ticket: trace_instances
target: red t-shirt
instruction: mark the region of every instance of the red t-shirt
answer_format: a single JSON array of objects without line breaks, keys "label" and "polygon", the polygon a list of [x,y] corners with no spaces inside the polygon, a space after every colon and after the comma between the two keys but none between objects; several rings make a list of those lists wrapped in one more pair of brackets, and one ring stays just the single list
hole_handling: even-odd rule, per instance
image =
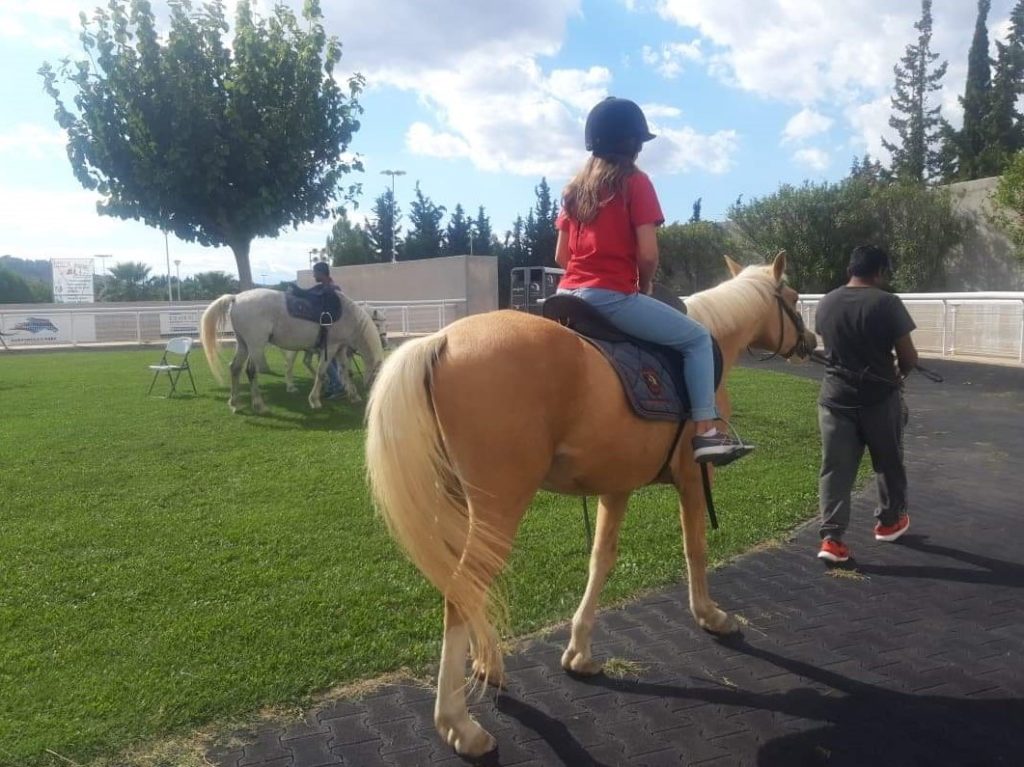
[{"label": "red t-shirt", "polygon": [[565,274],[560,283],[560,288],[569,289],[592,287],[632,294],[638,292],[638,279],[636,227],[647,224],[661,225],[664,219],[655,190],[648,176],[640,171],[636,171],[626,180],[626,194],[618,194],[602,204],[596,217],[587,224],[581,224],[568,216],[564,208],[557,218],[556,226],[568,239],[570,257]]}]

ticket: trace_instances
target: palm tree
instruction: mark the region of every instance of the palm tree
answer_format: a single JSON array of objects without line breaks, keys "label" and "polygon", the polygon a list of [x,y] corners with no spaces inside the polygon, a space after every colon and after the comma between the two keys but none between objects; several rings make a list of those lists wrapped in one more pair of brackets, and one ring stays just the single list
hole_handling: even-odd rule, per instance
[{"label": "palm tree", "polygon": [[151,267],[141,262],[120,262],[111,267],[109,276],[104,287],[103,299],[111,301],[134,301],[143,300],[149,297],[149,290],[146,284],[149,278]]}]

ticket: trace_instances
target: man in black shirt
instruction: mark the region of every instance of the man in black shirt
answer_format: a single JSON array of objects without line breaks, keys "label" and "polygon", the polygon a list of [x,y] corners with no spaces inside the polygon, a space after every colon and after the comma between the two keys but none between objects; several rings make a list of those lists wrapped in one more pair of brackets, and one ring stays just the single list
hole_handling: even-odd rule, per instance
[{"label": "man in black shirt", "polygon": [[817,306],[816,330],[823,338],[828,360],[819,398],[819,422],[823,447],[819,486],[822,544],[818,557],[834,563],[847,561],[851,553],[842,539],[849,522],[852,489],[865,446],[869,451],[876,476],[879,504],[876,510],[875,539],[893,542],[909,529],[906,474],[902,452],[901,380],[917,363],[917,353],[909,333],[916,327],[899,297],[881,289],[891,266],[887,252],[875,246],[859,246],[851,254],[848,283],[826,295]]}]

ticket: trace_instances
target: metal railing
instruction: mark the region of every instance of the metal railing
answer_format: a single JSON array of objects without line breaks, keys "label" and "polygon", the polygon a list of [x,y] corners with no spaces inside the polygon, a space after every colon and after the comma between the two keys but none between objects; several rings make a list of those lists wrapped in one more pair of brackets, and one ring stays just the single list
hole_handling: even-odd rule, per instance
[{"label": "metal railing", "polygon": [[[914,343],[921,354],[952,359],[966,359],[996,362],[1024,364],[1024,292],[978,292],[974,293],[915,293],[899,294],[917,327],[913,334]],[[800,296],[799,309],[807,326],[813,329],[816,307],[823,295]]]},{"label": "metal railing", "polygon": [[[203,301],[178,304],[173,303],[126,308],[111,304],[81,304],[59,308],[43,305],[36,307],[22,305],[13,310],[0,307],[0,332],[8,349],[120,345],[140,345],[165,342],[173,336],[198,336],[200,318],[208,303]],[[368,309],[375,309],[385,317],[385,325],[389,335],[402,337],[433,333],[466,314],[466,299],[438,299],[414,301],[358,301]],[[231,334],[230,320],[223,331]]]}]

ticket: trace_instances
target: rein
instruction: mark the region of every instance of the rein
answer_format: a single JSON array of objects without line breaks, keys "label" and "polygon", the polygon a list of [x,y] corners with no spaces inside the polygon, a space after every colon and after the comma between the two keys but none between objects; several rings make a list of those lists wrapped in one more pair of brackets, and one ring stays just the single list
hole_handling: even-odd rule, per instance
[{"label": "rein", "polygon": [[[769,354],[758,357],[758,361],[763,362],[771,360],[777,357],[788,359],[795,354],[806,357],[813,353],[807,347],[804,337],[806,329],[802,316],[793,309],[785,300],[782,294],[782,284],[780,283],[776,288],[774,295],[779,307],[779,340],[777,348]],[[797,332],[797,340],[787,352],[782,353],[785,330],[785,319],[788,315]],[[749,346],[748,353],[754,356]]]}]

